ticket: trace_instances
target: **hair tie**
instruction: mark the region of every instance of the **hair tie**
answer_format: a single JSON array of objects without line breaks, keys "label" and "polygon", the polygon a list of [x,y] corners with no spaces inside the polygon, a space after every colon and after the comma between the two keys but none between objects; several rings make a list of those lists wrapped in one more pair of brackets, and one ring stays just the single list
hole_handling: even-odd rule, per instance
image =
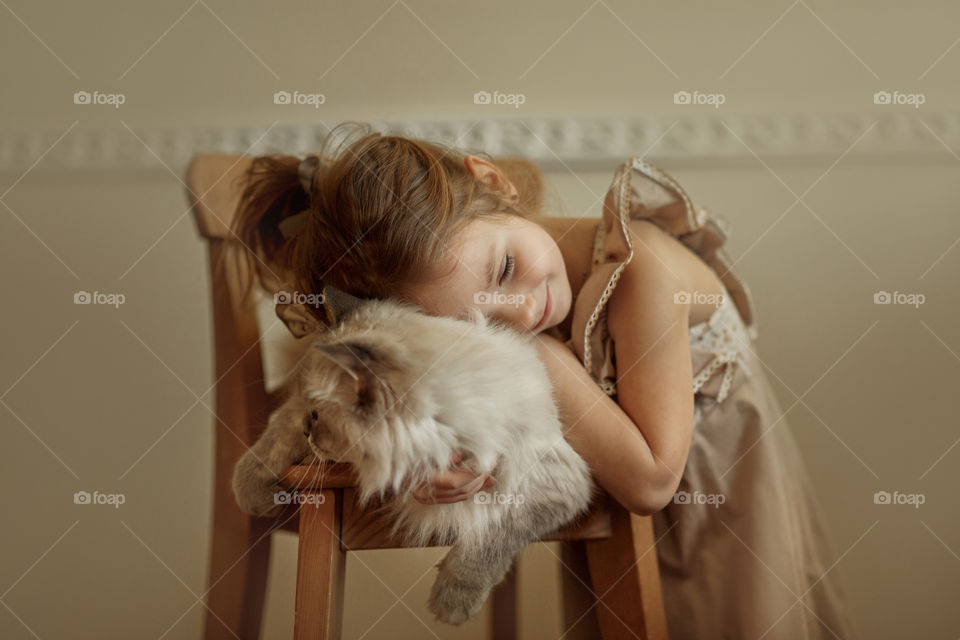
[{"label": "hair tie", "polygon": [[[306,156],[299,164],[297,172],[299,181],[301,186],[308,196],[311,205],[317,189],[317,179],[320,173],[320,159],[316,156]],[[310,208],[278,222],[278,227],[281,233],[285,238],[289,238],[302,226],[310,212]]]},{"label": "hair tie", "polygon": [[302,188],[312,200],[316,191],[316,179],[319,173],[320,159],[316,156],[311,155],[304,158],[300,163],[298,167],[298,175]]}]

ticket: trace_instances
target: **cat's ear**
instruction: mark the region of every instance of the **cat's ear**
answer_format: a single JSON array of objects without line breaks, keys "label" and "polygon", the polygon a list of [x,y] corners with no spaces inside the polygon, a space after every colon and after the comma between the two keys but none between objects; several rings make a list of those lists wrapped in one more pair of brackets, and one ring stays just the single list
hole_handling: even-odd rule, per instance
[{"label": "cat's ear", "polygon": [[337,342],[333,343],[315,343],[314,346],[321,354],[335,363],[353,378],[356,397],[355,401],[358,406],[364,406],[369,404],[376,377],[372,370],[373,353],[366,346],[353,342]]},{"label": "cat's ear", "polygon": [[315,332],[321,329],[322,325],[312,313],[302,304],[293,304],[277,303],[275,307],[275,311],[278,317],[282,320],[289,330],[295,337],[300,338]]},{"label": "cat's ear", "polygon": [[336,325],[351,312],[362,304],[365,300],[354,296],[338,289],[330,285],[325,285],[323,291],[324,308],[325,308],[330,326]]},{"label": "cat's ear", "polygon": [[[323,323],[307,309],[305,305],[298,303],[277,303],[275,307],[276,315],[280,318],[295,337],[300,338],[325,328]],[[336,325],[351,312],[366,301],[351,295],[327,284],[323,290],[323,309],[327,317],[326,326],[331,327]]]}]

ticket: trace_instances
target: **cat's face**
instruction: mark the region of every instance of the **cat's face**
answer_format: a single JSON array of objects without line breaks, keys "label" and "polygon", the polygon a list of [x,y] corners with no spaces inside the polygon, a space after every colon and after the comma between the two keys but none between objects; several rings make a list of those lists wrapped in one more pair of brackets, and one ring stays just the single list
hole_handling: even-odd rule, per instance
[{"label": "cat's face", "polygon": [[364,459],[370,446],[383,440],[381,432],[386,428],[382,417],[398,403],[394,391],[400,383],[398,379],[402,372],[399,350],[376,336],[368,336],[367,340],[356,340],[329,342],[319,341],[314,344],[299,378],[299,388],[293,400],[300,404],[299,412],[303,417],[303,430],[314,453],[325,460],[358,463]]}]

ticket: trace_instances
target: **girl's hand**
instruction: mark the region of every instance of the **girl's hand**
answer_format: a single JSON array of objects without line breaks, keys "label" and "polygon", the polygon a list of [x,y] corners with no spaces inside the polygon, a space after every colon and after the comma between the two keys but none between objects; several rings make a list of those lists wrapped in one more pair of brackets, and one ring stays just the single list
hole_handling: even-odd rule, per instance
[{"label": "girl's hand", "polygon": [[[468,499],[481,489],[491,486],[496,482],[489,474],[476,474],[470,471],[443,470],[435,473],[429,483],[422,483],[413,493],[416,500],[423,504],[446,504],[458,502]],[[459,453],[455,453],[451,460],[451,466],[456,466],[463,459]]]}]

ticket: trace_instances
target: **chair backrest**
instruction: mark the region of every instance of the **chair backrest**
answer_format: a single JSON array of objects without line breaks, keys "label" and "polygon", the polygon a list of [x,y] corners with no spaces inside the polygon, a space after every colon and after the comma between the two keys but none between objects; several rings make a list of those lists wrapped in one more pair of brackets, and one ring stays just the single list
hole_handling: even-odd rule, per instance
[{"label": "chair backrest", "polygon": [[252,157],[248,156],[221,154],[202,154],[194,157],[187,170],[186,182],[195,220],[201,236],[208,239],[227,239],[231,237],[230,230],[239,203],[242,187],[238,182],[252,163]]},{"label": "chair backrest", "polygon": [[217,428],[216,441],[217,454],[236,460],[259,436],[273,403],[264,386],[264,371],[259,343],[261,338],[256,317],[255,297],[244,295],[244,278],[239,261],[229,259],[234,244],[230,230],[242,191],[238,183],[251,162],[251,158],[237,155],[210,154],[193,157],[186,174],[187,194],[199,232],[207,242],[212,302]]}]

